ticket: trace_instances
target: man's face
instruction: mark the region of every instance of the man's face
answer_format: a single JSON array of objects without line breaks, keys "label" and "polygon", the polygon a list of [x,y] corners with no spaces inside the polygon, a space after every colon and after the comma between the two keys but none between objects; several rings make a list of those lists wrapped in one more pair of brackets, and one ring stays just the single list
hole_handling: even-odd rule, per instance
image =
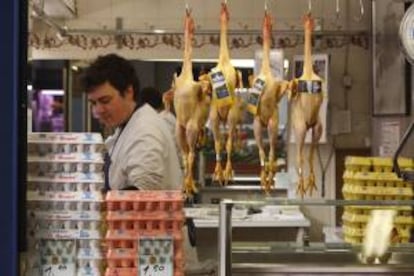
[{"label": "man's face", "polygon": [[107,82],[91,90],[88,94],[88,101],[91,103],[92,107],[93,116],[106,126],[109,127],[117,127],[128,119],[131,114],[133,110],[135,105],[132,86],[128,87],[123,96],[121,96],[120,92]]}]

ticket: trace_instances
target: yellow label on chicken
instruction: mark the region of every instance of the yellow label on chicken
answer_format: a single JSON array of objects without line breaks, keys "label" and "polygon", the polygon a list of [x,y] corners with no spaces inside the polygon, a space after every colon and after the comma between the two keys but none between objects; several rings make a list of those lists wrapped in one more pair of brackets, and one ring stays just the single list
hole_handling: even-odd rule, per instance
[{"label": "yellow label on chicken", "polygon": [[223,74],[220,70],[213,68],[210,74],[210,75],[212,82],[212,87],[214,92],[214,96],[213,97],[216,101],[218,106],[220,107],[222,106],[231,105],[233,102],[230,91]]},{"label": "yellow label on chicken", "polygon": [[260,102],[260,96],[264,89],[266,84],[264,80],[260,78],[257,78],[254,83],[252,89],[250,89],[248,98],[247,99],[247,111],[251,113],[252,115],[256,115]]}]

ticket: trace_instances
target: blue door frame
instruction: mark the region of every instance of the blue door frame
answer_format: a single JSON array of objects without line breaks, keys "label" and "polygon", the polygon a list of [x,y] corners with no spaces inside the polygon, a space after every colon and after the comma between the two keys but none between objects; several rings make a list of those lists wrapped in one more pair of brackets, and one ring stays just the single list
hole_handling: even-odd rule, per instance
[{"label": "blue door frame", "polygon": [[20,202],[24,206],[24,193],[25,170],[26,164],[21,160],[23,149],[25,152],[26,127],[25,122],[26,112],[25,100],[21,101],[25,96],[23,92],[26,87],[24,73],[26,69],[27,57],[26,53],[27,45],[27,0],[1,0],[0,5],[0,26],[2,26],[0,44],[0,163],[0,233],[1,237],[0,250],[0,275],[9,276],[18,276],[19,244],[19,231],[23,230],[24,226],[19,227],[19,208],[22,208],[19,202],[19,197],[23,198]]}]

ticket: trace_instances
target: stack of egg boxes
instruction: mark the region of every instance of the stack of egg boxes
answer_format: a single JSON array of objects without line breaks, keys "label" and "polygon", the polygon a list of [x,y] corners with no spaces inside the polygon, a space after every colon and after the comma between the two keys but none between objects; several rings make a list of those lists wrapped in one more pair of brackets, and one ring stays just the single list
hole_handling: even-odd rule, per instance
[{"label": "stack of egg boxes", "polygon": [[107,215],[106,219],[108,228],[106,236],[107,254],[107,267],[105,276],[167,275],[184,275],[184,260],[182,227],[184,222],[183,196],[181,191],[109,191],[106,196]]},{"label": "stack of egg boxes", "polygon": [[103,161],[102,152],[104,148],[102,136],[97,133],[28,133],[27,178],[27,229],[28,257],[26,267],[26,275],[30,276],[45,275],[68,276],[85,275],[96,276],[103,275],[103,256],[101,248],[103,233],[103,221],[104,215],[102,215],[104,178],[102,173]]},{"label": "stack of egg boxes", "polygon": [[[380,201],[387,200],[411,200],[413,197],[413,184],[411,183],[402,181],[393,171],[392,158],[376,157],[364,157],[348,156],[345,161],[345,171],[343,177],[343,185],[342,192],[345,200],[376,200]],[[342,217],[343,221],[343,232],[345,241],[354,244],[358,244],[362,243],[367,222],[373,209],[393,209],[398,212],[394,220],[395,228],[399,243],[408,243],[410,236],[410,228],[414,225],[414,220],[412,216],[412,210],[413,206],[346,206]],[[403,170],[414,170],[414,164],[412,159],[408,158],[398,158],[399,167]]]}]

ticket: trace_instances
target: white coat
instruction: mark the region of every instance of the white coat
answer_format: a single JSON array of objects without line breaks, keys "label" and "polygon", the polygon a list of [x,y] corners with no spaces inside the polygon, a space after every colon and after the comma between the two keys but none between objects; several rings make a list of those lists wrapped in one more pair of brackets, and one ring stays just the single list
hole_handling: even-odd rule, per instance
[{"label": "white coat", "polygon": [[175,190],[181,188],[183,181],[183,177],[176,151],[175,140],[163,119],[156,111],[147,104],[146,104],[135,111],[121,133],[119,127],[105,142],[109,154],[111,159],[111,164],[109,170],[109,182],[110,188],[116,190],[125,188],[130,186],[134,186],[141,190]]}]

